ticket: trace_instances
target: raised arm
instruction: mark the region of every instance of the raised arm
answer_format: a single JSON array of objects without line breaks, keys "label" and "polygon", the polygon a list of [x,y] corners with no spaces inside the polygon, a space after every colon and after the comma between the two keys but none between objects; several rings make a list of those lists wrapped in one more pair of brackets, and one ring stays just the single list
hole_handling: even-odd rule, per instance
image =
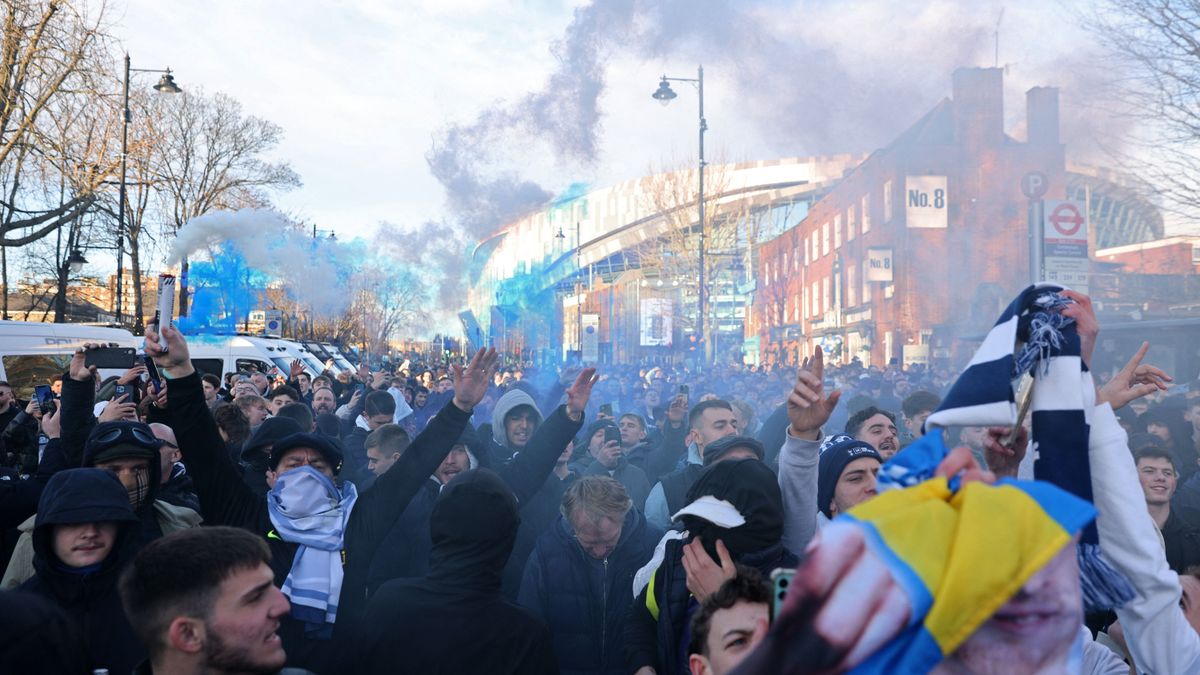
[{"label": "raised arm", "polygon": [[146,330],[145,350],[155,361],[160,370],[170,382],[167,388],[168,404],[166,412],[167,423],[175,432],[183,459],[196,490],[206,524],[242,527],[264,536],[266,531],[259,531],[268,520],[266,516],[266,499],[255,495],[242,479],[241,472],[229,456],[204,397],[200,375],[195,372],[190,360],[186,341],[178,331],[170,327],[163,327],[163,334],[167,339],[169,351],[163,352],[159,346],[157,334],[152,327]]},{"label": "raised arm", "polygon": [[465,369],[455,364],[452,370],[455,393],[453,399],[440,410],[397,461],[395,466],[379,477],[372,489],[361,495],[350,518],[350,534],[355,539],[352,551],[358,565],[370,559],[418,490],[437,469],[461,434],[469,420],[474,406],[483,398],[499,358],[494,350],[480,350]]},{"label": "raised arm", "polygon": [[825,394],[823,387],[823,351],[818,349],[800,370],[786,403],[789,423],[779,457],[778,481],[782,492],[784,512],[784,543],[790,551],[803,551],[815,533],[819,506],[817,500],[819,449],[822,434],[821,427],[826,424],[840,397],[840,390]]},{"label": "raised arm", "polygon": [[584,420],[583,411],[586,406],[596,379],[594,367],[581,371],[573,385],[566,390],[567,403],[557,408],[536,431],[526,448],[497,471],[513,491],[519,503],[524,505],[542,486],[569,442],[576,435]]}]

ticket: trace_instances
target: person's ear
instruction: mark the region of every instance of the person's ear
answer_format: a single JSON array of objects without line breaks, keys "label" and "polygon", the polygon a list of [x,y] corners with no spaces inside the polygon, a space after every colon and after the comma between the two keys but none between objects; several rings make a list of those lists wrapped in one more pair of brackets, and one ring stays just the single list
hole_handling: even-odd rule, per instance
[{"label": "person's ear", "polygon": [[206,634],[206,630],[203,622],[191,617],[176,617],[169,624],[167,634],[167,641],[173,649],[188,654],[200,654],[204,649]]},{"label": "person's ear", "polygon": [[697,654],[691,654],[689,657],[688,665],[691,675],[707,675],[711,672],[708,661],[704,656]]},{"label": "person's ear", "polygon": [[265,470],[266,482],[269,489],[273,489],[278,477],[278,474],[270,469]]},{"label": "person's ear", "polygon": [[831,500],[831,502],[829,506],[830,516],[831,519],[837,516],[839,512],[835,500]]}]

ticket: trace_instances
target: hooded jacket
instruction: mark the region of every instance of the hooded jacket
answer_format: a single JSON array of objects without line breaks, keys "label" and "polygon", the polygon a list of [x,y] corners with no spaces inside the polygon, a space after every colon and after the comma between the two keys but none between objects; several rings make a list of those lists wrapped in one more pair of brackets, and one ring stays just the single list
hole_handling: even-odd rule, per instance
[{"label": "hooded jacket", "polygon": [[[452,403],[445,406],[413,441],[392,469],[379,478],[372,489],[360,494],[347,522],[343,542],[343,579],[333,643],[358,634],[355,627],[366,603],[366,576],[380,544],[417,491],[442,462],[470,417]],[[274,530],[267,507],[267,499],[254,493],[241,479],[240,472],[223,448],[217,427],[205,403],[198,373],[171,380],[168,409],[169,423],[176,432],[183,458],[195,485],[207,523],[241,527],[266,538],[272,554],[271,564],[277,586],[281,586],[290,571],[299,545],[284,541]],[[279,630],[290,664],[319,672],[337,672],[339,650],[327,640],[305,638],[303,623],[286,616]]]},{"label": "hooded jacket", "polygon": [[581,475],[589,475],[610,476],[622,484],[633,503],[634,508],[640,511],[644,510],[646,499],[651,489],[644,472],[639,468],[631,464],[625,457],[621,457],[615,467],[611,470],[606,468],[597,461],[593,461],[581,471]]},{"label": "hooded jacket", "polygon": [[543,418],[534,399],[524,391],[514,388],[502,395],[493,409],[491,423],[491,466],[498,466],[508,459],[519,450],[511,446],[508,441],[505,424],[505,418],[514,409],[520,406],[530,406],[536,418],[536,425],[541,426]]},{"label": "hooded jacket", "polygon": [[596,560],[580,546],[568,521],[561,517],[555,525],[540,537],[526,567],[519,595],[519,604],[527,608],[551,627],[556,654],[564,675],[591,674],[619,675],[627,672],[624,666],[624,627],[633,599],[629,591],[636,571],[649,560],[662,533],[648,524],[637,508],[631,508],[625,517],[617,547],[603,560]]},{"label": "hooded jacket", "polygon": [[[20,588],[46,598],[64,610],[81,629],[91,668],[106,668],[113,673],[129,672],[146,657],[145,650],[125,617],[117,589],[117,581],[124,563],[132,558],[127,542],[137,532],[138,520],[129,504],[125,489],[113,473],[99,469],[73,469],[58,473],[48,483],[39,503],[39,519],[33,534],[35,576]],[[110,552],[103,562],[86,572],[66,567],[55,554],[53,548],[53,529],[55,525],[86,523],[87,522],[118,522],[118,534]]]},{"label": "hooded jacket", "polygon": [[504,600],[500,592],[502,568],[511,553],[519,520],[516,499],[500,477],[487,469],[477,469],[459,475],[441,491],[430,518],[432,548],[429,573],[422,579],[394,580],[384,584],[368,605],[356,649],[356,673],[392,673],[400,663],[406,672],[453,675],[479,673],[492,675],[558,673],[551,637],[546,625],[526,611]]},{"label": "hooded jacket", "polygon": [[703,539],[705,549],[714,561],[719,560],[714,543],[721,538],[735,562],[758,569],[766,578],[777,567],[795,567],[799,559],[782,545],[783,525],[782,495],[775,474],[762,462],[754,458],[719,462],[705,469],[687,493],[688,504],[702,496],[712,496],[732,503],[747,522],[735,528],[724,528],[695,516],[686,515],[681,517],[689,535],[687,539],[666,541],[665,555],[646,588],[642,589],[634,602],[626,628],[626,664],[631,672],[643,666],[654,666],[660,675],[687,673],[687,661],[683,651],[690,640],[688,626],[696,604],[687,588],[686,573],[682,563],[683,546],[698,536]]}]

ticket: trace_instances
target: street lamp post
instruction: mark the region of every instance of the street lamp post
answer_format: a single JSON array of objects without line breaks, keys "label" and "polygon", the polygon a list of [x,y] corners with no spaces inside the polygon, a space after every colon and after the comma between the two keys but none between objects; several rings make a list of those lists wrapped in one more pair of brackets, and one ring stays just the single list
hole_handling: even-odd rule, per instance
[{"label": "street lamp post", "polygon": [[670,86],[670,81],[691,82],[697,87],[698,95],[699,126],[698,139],[699,154],[698,171],[698,209],[699,223],[698,260],[698,310],[697,331],[704,348],[703,362],[707,363],[709,359],[708,354],[710,347],[706,334],[706,316],[707,294],[705,276],[706,221],[705,188],[704,178],[706,162],[704,155],[704,137],[707,127],[704,110],[703,65],[698,67],[698,78],[682,78],[662,76],[657,90],[651,96],[665,106],[678,96]]},{"label": "street lamp post", "polygon": [[[130,57],[126,52],[124,60],[123,99],[123,121],[122,128],[119,197],[119,207],[117,241],[116,301],[115,305],[116,323],[120,324],[122,320],[123,288],[122,275],[123,251],[127,194],[127,150],[128,128],[131,121],[131,113],[129,103],[130,77],[131,72],[150,72],[163,74],[159,82],[152,88],[161,93],[179,93],[183,91],[175,84],[170,67],[164,70],[154,69],[132,69]],[[185,315],[186,301],[186,285],[180,289],[180,315]],[[181,276],[186,279],[186,258],[181,267]],[[142,317],[135,317],[135,328],[140,328]]]}]

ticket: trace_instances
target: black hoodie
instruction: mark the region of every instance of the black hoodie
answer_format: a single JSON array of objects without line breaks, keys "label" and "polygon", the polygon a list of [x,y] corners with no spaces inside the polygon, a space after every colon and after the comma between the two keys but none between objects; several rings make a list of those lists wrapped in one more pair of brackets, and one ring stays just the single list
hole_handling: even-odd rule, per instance
[{"label": "black hoodie", "polygon": [[460,474],[443,489],[434,506],[430,522],[433,545],[428,576],[423,579],[393,580],[383,585],[368,604],[356,664],[356,673],[392,673],[402,663],[406,672],[460,674],[533,674],[558,672],[551,636],[545,624],[527,612],[502,598],[501,573],[512,550],[519,521],[516,502],[510,489],[498,475],[484,468]]},{"label": "black hoodie", "polygon": [[[114,474],[100,469],[82,468],[59,472],[48,483],[39,502],[37,522],[33,534],[35,576],[23,585],[22,589],[46,598],[65,611],[81,629],[91,668],[106,668],[112,673],[130,673],[146,656],[145,650],[125,617],[117,588],[117,581],[123,565],[129,557],[129,548],[123,545],[133,533],[136,518],[129,504],[126,490]],[[111,521],[119,523],[118,535],[110,553],[96,568],[85,573],[65,566],[54,554],[52,536],[53,525]],[[75,645],[63,645],[69,650]]]}]

